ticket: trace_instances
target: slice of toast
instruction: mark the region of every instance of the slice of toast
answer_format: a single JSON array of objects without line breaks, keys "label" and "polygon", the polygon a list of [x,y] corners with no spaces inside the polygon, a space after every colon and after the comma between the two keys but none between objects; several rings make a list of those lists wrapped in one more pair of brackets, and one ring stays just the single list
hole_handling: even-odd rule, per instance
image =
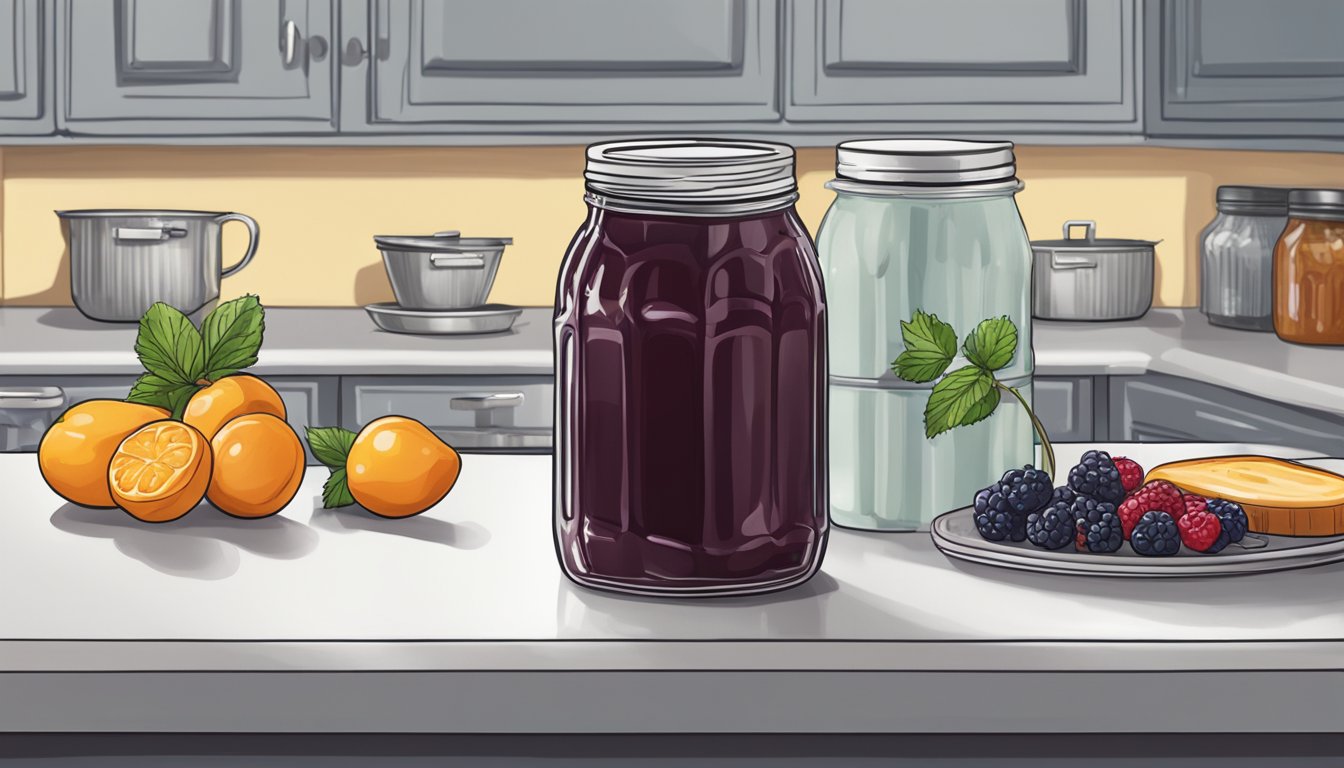
[{"label": "slice of toast", "polygon": [[1148,472],[1145,481],[1168,480],[1183,491],[1211,498],[1221,498],[1236,502],[1246,510],[1251,531],[1270,534],[1297,536],[1328,536],[1344,534],[1344,477],[1328,471],[1280,459],[1261,456],[1229,456],[1173,462],[1159,466]]}]

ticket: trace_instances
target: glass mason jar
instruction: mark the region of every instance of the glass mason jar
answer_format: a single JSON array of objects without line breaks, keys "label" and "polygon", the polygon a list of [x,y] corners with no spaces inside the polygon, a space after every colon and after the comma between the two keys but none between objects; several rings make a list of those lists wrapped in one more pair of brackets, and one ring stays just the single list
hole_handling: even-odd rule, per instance
[{"label": "glass mason jar", "polygon": [[1280,338],[1297,343],[1324,345],[1344,345],[1344,190],[1326,189],[1300,189],[1289,192],[1288,222],[1274,250],[1274,327]]},{"label": "glass mason jar", "polygon": [[1200,308],[1211,324],[1246,330],[1273,331],[1272,290],[1273,250],[1287,220],[1288,188],[1242,186],[1219,186],[1216,193],[1217,215],[1200,235],[1201,271]]},{"label": "glass mason jar", "polygon": [[557,550],[564,573],[581,585],[626,592],[688,596],[757,593],[791,586],[810,579],[821,563],[827,535],[825,460],[826,308],[813,244],[792,206],[797,197],[793,148],[767,142],[688,140],[613,141],[588,148],[586,170],[588,217],[573,240],[560,273],[555,318],[557,385],[554,522]]},{"label": "glass mason jar", "polygon": [[958,356],[947,370],[967,365],[959,344],[984,319],[1007,316],[1017,328],[1019,342],[1011,363],[994,374],[1030,402],[1033,367],[1030,300],[1032,250],[1013,196],[1019,188],[1012,143],[887,139],[843,142],[837,149],[837,178],[828,185],[837,194],[818,232],[818,248],[829,299],[830,397],[830,514],[833,523],[845,527],[882,530],[920,530],[941,513],[971,504],[977,490],[998,479],[1006,470],[1033,462],[1034,440],[1030,418],[1019,404],[1006,396],[989,419],[927,439],[922,418],[933,384],[914,384],[897,378],[890,367],[904,349],[900,325],[920,309],[952,325],[958,336]]}]

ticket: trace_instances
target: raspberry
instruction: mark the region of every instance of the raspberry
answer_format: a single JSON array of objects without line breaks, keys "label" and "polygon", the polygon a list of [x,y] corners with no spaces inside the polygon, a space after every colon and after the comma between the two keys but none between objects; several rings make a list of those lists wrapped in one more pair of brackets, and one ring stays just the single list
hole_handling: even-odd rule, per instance
[{"label": "raspberry", "polygon": [[1107,502],[1113,505],[1118,504],[1125,498],[1125,491],[1118,471],[1109,454],[1103,451],[1091,450],[1083,454],[1079,463],[1070,470],[1067,486],[1079,494],[1091,497],[1100,502]]},{"label": "raspberry", "polygon": [[1159,510],[1153,510],[1144,513],[1133,529],[1131,544],[1136,553],[1146,556],[1173,556],[1180,550],[1181,540],[1177,522],[1167,513]]},{"label": "raspberry", "polygon": [[1072,506],[1075,496],[1067,487],[1055,490],[1046,508],[1028,515],[1026,525],[1026,536],[1031,543],[1042,548],[1053,550],[1065,547],[1074,541],[1076,529],[1076,522]]},{"label": "raspberry", "polygon": [[1076,520],[1076,548],[1095,553],[1108,553],[1118,551],[1123,541],[1121,525],[1113,504],[1080,495],[1075,498],[1071,506]]},{"label": "raspberry", "polygon": [[1185,507],[1181,491],[1175,486],[1166,480],[1156,480],[1141,487],[1120,504],[1118,510],[1125,539],[1131,539],[1134,527],[1147,511],[1165,511],[1175,521],[1185,514]]},{"label": "raspberry", "polygon": [[1201,496],[1193,494],[1183,494],[1183,504],[1186,514],[1197,511],[1207,511],[1208,505],[1208,500]]},{"label": "raspberry", "polygon": [[1195,510],[1187,513],[1177,520],[1181,541],[1186,547],[1199,552],[1208,552],[1217,545],[1222,531],[1222,526],[1217,516],[1205,510]]},{"label": "raspberry", "polygon": [[1126,493],[1132,493],[1143,484],[1144,471],[1138,463],[1126,457],[1114,457],[1113,462],[1120,475],[1122,485]]},{"label": "raspberry", "polygon": [[1241,541],[1248,529],[1248,519],[1241,505],[1234,502],[1221,499],[1213,499],[1207,502],[1208,511],[1218,516],[1224,530],[1228,535],[1230,542],[1237,542]]}]

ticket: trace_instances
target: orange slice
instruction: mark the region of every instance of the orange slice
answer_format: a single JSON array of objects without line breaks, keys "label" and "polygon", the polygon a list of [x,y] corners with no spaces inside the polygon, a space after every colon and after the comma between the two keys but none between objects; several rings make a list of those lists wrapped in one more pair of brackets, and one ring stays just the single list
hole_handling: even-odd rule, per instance
[{"label": "orange slice", "polygon": [[109,491],[116,505],[134,517],[146,522],[166,522],[183,516],[198,504],[204,496],[211,476],[213,460],[208,442],[197,429],[179,421],[163,420],[150,423],[127,436],[114,452],[108,470]]}]

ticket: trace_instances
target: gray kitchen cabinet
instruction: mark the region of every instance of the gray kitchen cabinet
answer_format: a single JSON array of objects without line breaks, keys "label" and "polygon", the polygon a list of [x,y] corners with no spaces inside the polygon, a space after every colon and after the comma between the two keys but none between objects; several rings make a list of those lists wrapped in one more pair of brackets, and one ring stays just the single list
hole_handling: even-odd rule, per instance
[{"label": "gray kitchen cabinet", "polygon": [[55,127],[51,81],[52,41],[52,22],[49,3],[44,0],[0,0],[0,135],[37,135],[53,133]]},{"label": "gray kitchen cabinet", "polygon": [[1338,137],[1344,125],[1344,46],[1339,33],[1344,27],[1344,5],[1334,0],[1148,0],[1148,133],[1155,135],[1237,135]]},{"label": "gray kitchen cabinet", "polygon": [[1100,407],[1105,401],[1105,377],[1053,377],[1035,376],[1033,384],[1033,410],[1044,426],[1052,442],[1100,442],[1105,440],[1108,432],[1105,422],[1105,413]]},{"label": "gray kitchen cabinet", "polygon": [[[306,425],[335,426],[339,419],[339,382],[336,376],[266,376],[266,381],[278,391],[286,407],[288,421],[302,438]],[[58,387],[65,392],[67,406],[92,399],[125,399],[136,376],[0,376],[0,388],[39,387]],[[310,452],[308,456],[309,463],[316,463]]]},{"label": "gray kitchen cabinet", "polygon": [[341,377],[341,425],[355,431],[374,419],[390,415],[406,416],[420,421],[455,448],[465,451],[506,451],[512,453],[549,452],[551,448],[554,399],[553,377],[547,376],[473,376],[451,377],[419,376]]},{"label": "gray kitchen cabinet", "polygon": [[975,132],[1027,129],[1072,133],[1138,131],[1140,124],[1136,71],[1137,6],[1134,0],[792,0],[787,35],[792,54],[784,113],[789,121],[865,121],[900,130]]},{"label": "gray kitchen cabinet", "polygon": [[1287,405],[1265,398],[1193,380],[1159,374],[1147,374],[1142,376],[1119,376],[1111,378],[1110,417],[1113,441],[1171,442],[1240,442],[1293,447],[1332,456],[1344,456],[1344,417]]},{"label": "gray kitchen cabinet", "polygon": [[334,31],[335,0],[110,0],[105,2],[61,0],[58,22],[62,43],[57,65],[61,93],[59,125],[73,134],[118,136],[149,135],[322,133],[335,131],[336,58],[329,50]]},{"label": "gray kitchen cabinet", "polygon": [[777,121],[777,0],[559,0],[540,2],[525,0],[372,0],[367,16],[343,5],[344,70],[342,130],[445,132],[481,132],[485,126],[542,133],[579,131],[584,123],[601,126],[595,130],[613,131],[627,124],[648,128],[711,122]]}]

